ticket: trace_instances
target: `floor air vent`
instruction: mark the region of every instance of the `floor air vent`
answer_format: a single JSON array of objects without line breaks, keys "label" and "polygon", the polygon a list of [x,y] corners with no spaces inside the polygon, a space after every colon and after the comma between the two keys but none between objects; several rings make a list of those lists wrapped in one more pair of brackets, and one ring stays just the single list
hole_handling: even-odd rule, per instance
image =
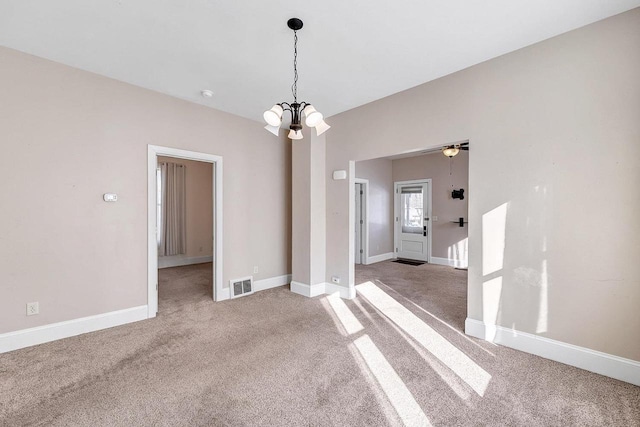
[{"label": "floor air vent", "polygon": [[248,295],[253,293],[253,280],[251,276],[248,277],[237,279],[230,280],[231,298],[233,298]]}]

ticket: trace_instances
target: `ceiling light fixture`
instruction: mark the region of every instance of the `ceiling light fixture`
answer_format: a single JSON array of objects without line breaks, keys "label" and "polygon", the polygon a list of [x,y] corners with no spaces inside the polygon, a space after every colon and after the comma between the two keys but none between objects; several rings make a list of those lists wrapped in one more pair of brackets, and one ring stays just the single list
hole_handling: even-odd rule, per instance
[{"label": "ceiling light fixture", "polygon": [[450,158],[451,158],[455,156],[461,151],[469,151],[469,142],[467,141],[468,142],[464,142],[457,144],[446,146],[442,148],[442,153],[446,156]]},{"label": "ceiling light fixture", "polygon": [[323,120],[323,115],[319,112],[310,104],[306,102],[297,103],[297,84],[298,80],[297,61],[297,31],[303,27],[303,21],[297,18],[290,18],[287,23],[288,27],[294,31],[294,81],[291,88],[294,100],[293,103],[282,102],[274,105],[271,109],[264,112],[263,116],[266,123],[265,129],[277,136],[282,122],[282,117],[285,111],[289,111],[291,115],[290,131],[288,137],[293,140],[298,140],[303,139],[301,119],[303,114],[305,117],[305,124],[309,127],[315,127],[318,136],[327,131],[331,127]]},{"label": "ceiling light fixture", "polygon": [[446,147],[442,149],[443,154],[448,157],[451,158],[458,154],[460,150],[459,149],[458,147],[454,146],[449,146],[451,147]]},{"label": "ceiling light fixture", "polygon": [[212,98],[213,96],[213,92],[210,90],[209,90],[206,89],[201,91],[201,95],[206,98]]}]

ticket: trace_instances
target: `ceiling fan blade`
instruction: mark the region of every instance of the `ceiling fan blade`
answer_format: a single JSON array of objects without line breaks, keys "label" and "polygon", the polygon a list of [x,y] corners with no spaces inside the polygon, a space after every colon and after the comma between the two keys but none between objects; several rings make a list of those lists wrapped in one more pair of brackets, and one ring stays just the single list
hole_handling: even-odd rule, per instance
[{"label": "ceiling fan blade", "polygon": [[469,147],[467,146],[462,146],[458,148],[461,150],[463,150],[468,151],[469,149]]}]

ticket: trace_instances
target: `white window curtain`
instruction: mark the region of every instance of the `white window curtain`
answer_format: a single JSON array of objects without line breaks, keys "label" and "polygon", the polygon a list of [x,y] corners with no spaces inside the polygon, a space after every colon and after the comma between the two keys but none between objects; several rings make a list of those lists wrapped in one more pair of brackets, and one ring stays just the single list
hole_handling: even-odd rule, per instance
[{"label": "white window curtain", "polygon": [[158,221],[159,228],[158,245],[158,256],[164,256],[177,255],[186,253],[186,168],[184,165],[167,162],[161,162],[158,167],[159,174],[158,179],[158,192],[159,196]]}]

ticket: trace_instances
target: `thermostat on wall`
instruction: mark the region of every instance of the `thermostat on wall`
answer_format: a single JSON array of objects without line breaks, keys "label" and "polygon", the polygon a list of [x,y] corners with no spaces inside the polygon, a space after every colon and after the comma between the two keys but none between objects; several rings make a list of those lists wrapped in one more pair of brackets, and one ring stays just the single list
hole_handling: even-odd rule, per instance
[{"label": "thermostat on wall", "polygon": [[333,179],[336,180],[343,180],[347,178],[347,174],[346,170],[337,170],[333,172]]},{"label": "thermostat on wall", "polygon": [[106,202],[116,202],[117,200],[117,194],[113,193],[105,193],[103,196],[103,200]]}]

